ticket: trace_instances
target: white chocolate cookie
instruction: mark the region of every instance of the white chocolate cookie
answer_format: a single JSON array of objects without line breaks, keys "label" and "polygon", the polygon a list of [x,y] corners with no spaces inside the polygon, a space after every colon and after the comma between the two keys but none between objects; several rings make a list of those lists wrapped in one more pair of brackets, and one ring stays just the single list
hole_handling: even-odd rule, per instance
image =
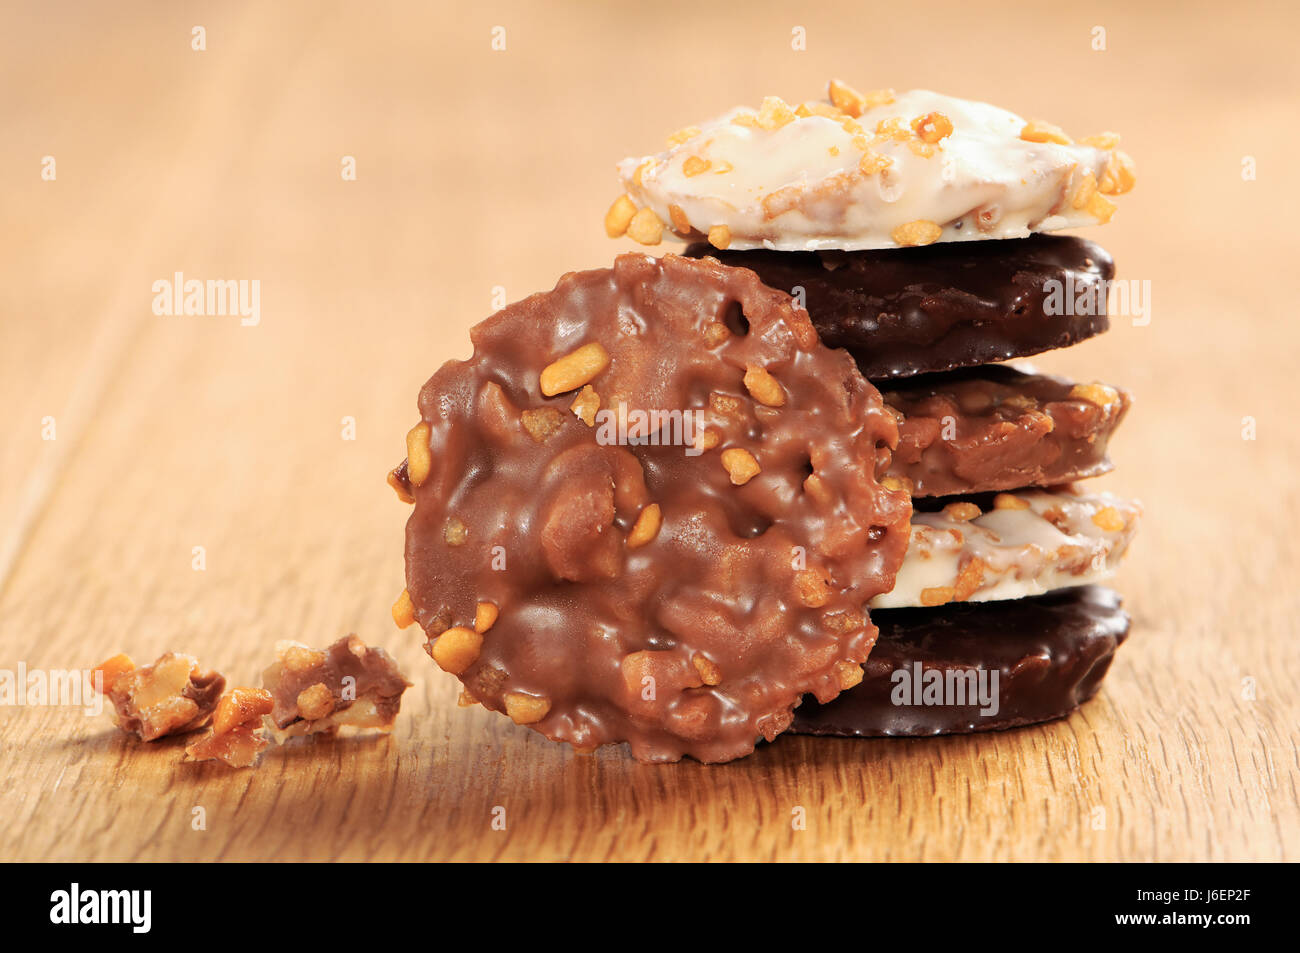
[{"label": "white chocolate cookie", "polygon": [[1041,594],[1052,590],[1102,581],[1111,576],[1135,533],[1141,505],[1105,494],[1084,495],[1065,490],[1025,490],[996,495],[993,508],[983,513],[974,502],[951,503],[940,512],[914,512],[910,543],[893,591],[875,597],[869,604],[872,609],[940,605],[948,602],[1006,600]]},{"label": "white chocolate cookie", "polygon": [[626,234],[642,244],[657,244],[668,229],[680,235],[707,236],[718,248],[791,250],[874,249],[955,241],[1023,237],[1034,232],[1105,223],[1116,208],[1106,195],[1127,191],[1134,183],[1132,160],[1116,149],[1119,137],[1109,132],[1075,143],[1056,127],[985,104],[918,89],[895,96],[889,91],[862,95],[833,81],[830,100],[793,107],[772,96],[757,110],[742,107],[670,137],[670,148],[656,155],[625,159],[618,166],[627,193],[612,205],[605,223],[611,238]]}]

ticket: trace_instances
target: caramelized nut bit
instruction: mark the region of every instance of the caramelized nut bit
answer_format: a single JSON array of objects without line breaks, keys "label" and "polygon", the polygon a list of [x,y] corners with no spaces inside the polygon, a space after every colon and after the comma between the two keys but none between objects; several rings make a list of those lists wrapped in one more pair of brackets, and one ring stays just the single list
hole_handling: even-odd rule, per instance
[{"label": "caramelized nut bit", "polygon": [[942,228],[937,223],[926,220],[916,220],[896,227],[890,235],[899,246],[921,246],[930,244],[938,240],[942,234]]},{"label": "caramelized nut bit", "polygon": [[828,581],[817,571],[809,569],[800,571],[795,574],[795,590],[801,604],[811,608],[818,608],[826,605],[830,598],[831,592]]},{"label": "caramelized nut bit", "polygon": [[1118,146],[1120,142],[1120,138],[1119,134],[1112,132],[1106,131],[1101,133],[1089,136],[1080,140],[1081,144],[1108,151],[1113,149]]},{"label": "caramelized nut bit", "polygon": [[699,156],[692,155],[686,158],[683,164],[683,173],[688,177],[693,177],[702,174],[711,168],[711,162]]},{"label": "caramelized nut bit", "polygon": [[92,671],[92,685],[99,681],[102,685],[102,692],[110,693],[117,678],[126,673],[135,670],[136,666],[128,654],[123,653],[115,656],[96,666]]},{"label": "caramelized nut bit", "polygon": [[893,165],[893,159],[870,150],[866,150],[859,163],[859,170],[863,173],[869,175],[876,174]]},{"label": "caramelized nut bit", "polygon": [[1092,195],[1086,206],[1087,212],[1097,218],[1100,224],[1106,224],[1113,215],[1117,208],[1115,204],[1106,198],[1098,191]]},{"label": "caramelized nut bit", "polygon": [[993,508],[999,510],[1026,510],[1030,508],[1030,504],[1026,500],[1009,493],[999,493],[994,497],[993,504]]},{"label": "caramelized nut bit", "polygon": [[657,535],[661,526],[662,518],[660,504],[652,503],[643,508],[639,514],[627,538],[627,545],[629,549],[636,549],[652,541]]},{"label": "caramelized nut bit", "polygon": [[711,348],[719,345],[730,337],[730,331],[724,323],[715,321],[709,323],[704,330],[704,339],[707,346]]},{"label": "caramelized nut bit", "polygon": [[688,235],[694,230],[684,210],[676,204],[669,205],[669,216],[672,227],[675,232],[680,235]]},{"label": "caramelized nut bit", "polygon": [[1112,404],[1119,402],[1120,398],[1117,390],[1107,385],[1100,383],[1092,383],[1088,384],[1077,384],[1072,387],[1069,393],[1069,398],[1083,400],[1104,408],[1108,407]]},{"label": "caramelized nut bit", "polygon": [[748,364],[743,380],[745,386],[749,392],[757,401],[766,406],[775,407],[783,406],[786,402],[786,394],[778,381],[763,367],[753,364]]},{"label": "caramelized nut bit", "polygon": [[823,506],[828,506],[832,504],[834,499],[833,493],[824,480],[817,473],[812,473],[803,482],[803,490],[818,503]]},{"label": "caramelized nut bit", "polygon": [[736,114],[730,121],[733,124],[744,127],[753,128],[758,128],[759,124],[757,114],[747,111]]},{"label": "caramelized nut bit", "polygon": [[629,225],[637,211],[636,207],[630,196],[626,193],[616,199],[607,212],[604,221],[606,233],[611,238],[618,238],[626,233]]},{"label": "caramelized nut bit", "polygon": [[729,227],[725,225],[715,225],[708,230],[708,240],[710,244],[717,248],[725,250],[730,246],[731,240],[731,235]]},{"label": "caramelized nut bit", "polygon": [[1092,172],[1088,171],[1082,177],[1080,184],[1071,201],[1072,208],[1079,209],[1086,207],[1097,190],[1096,178]]},{"label": "caramelized nut bit", "polygon": [[703,452],[714,448],[720,443],[720,436],[716,431],[704,430],[695,436],[694,448]]},{"label": "caramelized nut bit", "polygon": [[299,716],[305,720],[312,721],[326,717],[334,711],[334,698],[328,686],[323,683],[317,683],[302,691],[298,695],[296,701]]},{"label": "caramelized nut bit", "polygon": [[325,653],[311,648],[301,643],[290,642],[282,643],[283,651],[278,652],[280,661],[286,670],[292,673],[299,673],[308,671],[324,663],[325,659]]},{"label": "caramelized nut bit", "polygon": [[551,702],[546,698],[515,691],[507,693],[504,697],[505,706],[507,715],[517,724],[522,725],[533,724],[544,718],[550,710]]},{"label": "caramelized nut bit", "polygon": [[601,399],[594,389],[589,385],[584,385],[570,406],[571,411],[589,427],[594,427],[596,414],[601,407]]},{"label": "caramelized nut bit", "polygon": [[446,524],[444,528],[444,541],[447,545],[454,546],[461,546],[468,540],[468,530],[462,521],[457,518],[453,517]]},{"label": "caramelized nut bit", "polygon": [[426,480],[431,469],[432,460],[430,446],[431,429],[428,423],[420,422],[407,433],[408,479],[411,485],[418,487]]},{"label": "caramelized nut bit", "polygon": [[408,590],[404,589],[392,607],[392,618],[399,629],[405,629],[414,623],[414,606]]},{"label": "caramelized nut bit", "polygon": [[444,671],[458,675],[464,672],[478,659],[482,647],[483,635],[467,627],[457,626],[447,630],[438,637],[432,649],[432,658]]},{"label": "caramelized nut bit", "polygon": [[1099,184],[1099,190],[1106,194],[1118,194],[1126,192],[1132,189],[1136,182],[1135,167],[1132,159],[1124,152],[1117,150],[1112,152]]},{"label": "caramelized nut bit", "polygon": [[965,601],[976,592],[983,581],[986,564],[977,557],[973,557],[959,571],[954,589],[954,600]]},{"label": "caramelized nut bit", "polygon": [[872,90],[862,95],[866,108],[873,108],[879,106],[892,104],[895,100],[895,91],[891,88],[883,88]]},{"label": "caramelized nut bit", "polygon": [[667,143],[670,148],[680,145],[699,135],[701,131],[700,128],[693,126],[688,126],[674,133],[668,137]]},{"label": "caramelized nut bit", "polygon": [[398,475],[396,470],[388,472],[387,479],[388,485],[393,488],[402,502],[409,504],[413,504],[415,500],[404,481]]},{"label": "caramelized nut bit", "polygon": [[1064,145],[1071,145],[1073,140],[1057,126],[1041,120],[1031,120],[1021,129],[1020,138],[1026,141],[1041,143],[1052,143]]},{"label": "caramelized nut bit", "polygon": [[831,79],[828,88],[828,97],[831,103],[835,108],[851,117],[859,118],[868,104],[866,98],[851,87],[836,79]]},{"label": "caramelized nut bit", "polygon": [[962,501],[947,504],[942,511],[951,519],[958,521],[969,521],[982,515],[979,506],[974,503],[966,501]]},{"label": "caramelized nut bit", "polygon": [[939,112],[931,112],[912,120],[911,127],[915,135],[923,142],[929,144],[935,144],[953,133],[953,125],[949,117]]},{"label": "caramelized nut bit", "polygon": [[478,704],[478,700],[467,690],[462,689],[458,696],[457,703],[458,707],[467,708]]},{"label": "caramelized nut bit", "polygon": [[1105,532],[1112,533],[1120,532],[1125,528],[1126,524],[1123,516],[1113,506],[1106,506],[1091,516],[1091,521]]},{"label": "caramelized nut bit", "polygon": [[495,604],[488,602],[479,602],[476,607],[476,611],[474,628],[476,633],[481,634],[486,633],[496,621],[499,615],[499,609]]},{"label": "caramelized nut bit", "polygon": [[557,432],[563,424],[564,420],[563,414],[554,407],[546,407],[526,410],[521,413],[521,421],[524,428],[535,442],[543,443]]},{"label": "caramelized nut bit", "polygon": [[638,165],[634,173],[633,178],[634,184],[638,187],[643,187],[643,179],[645,172],[653,168],[656,161],[652,158],[648,158]]},{"label": "caramelized nut bit", "polygon": [[728,473],[732,484],[739,486],[746,483],[761,471],[760,467],[756,459],[748,450],[741,448],[729,448],[721,453],[721,461],[724,468]]},{"label": "caramelized nut bit", "polygon": [[794,113],[780,97],[770,96],[764,98],[757,117],[758,125],[765,130],[776,130],[794,121],[796,117]]},{"label": "caramelized nut bit", "polygon": [[718,685],[721,681],[721,672],[716,664],[701,654],[696,654],[692,659],[692,663],[704,684],[710,686]]},{"label": "caramelized nut bit", "polygon": [[641,244],[650,246],[658,244],[662,240],[663,222],[653,210],[647,207],[639,210],[629,223],[626,233],[628,237]]},{"label": "caramelized nut bit", "polygon": [[894,475],[887,475],[880,480],[880,485],[886,489],[897,492],[905,492],[911,495],[913,487],[910,481],[905,478]]},{"label": "caramelized nut bit", "polygon": [[864,672],[861,664],[842,660],[836,663],[835,669],[841,690],[846,691],[856,686],[863,680]]},{"label": "caramelized nut bit", "polygon": [[610,360],[608,353],[599,342],[590,342],[549,364],[540,374],[540,385],[542,393],[548,397],[568,391],[575,390],[590,382],[609,366]]},{"label": "caramelized nut bit", "polygon": [[265,689],[256,688],[236,688],[222,696],[218,703],[214,714],[212,728],[214,735],[222,735],[239,726],[260,722],[262,716],[271,713],[273,706],[273,698],[270,692]]},{"label": "caramelized nut bit", "polygon": [[955,595],[954,587],[941,586],[922,589],[920,599],[922,606],[928,607],[942,605],[951,602]]}]

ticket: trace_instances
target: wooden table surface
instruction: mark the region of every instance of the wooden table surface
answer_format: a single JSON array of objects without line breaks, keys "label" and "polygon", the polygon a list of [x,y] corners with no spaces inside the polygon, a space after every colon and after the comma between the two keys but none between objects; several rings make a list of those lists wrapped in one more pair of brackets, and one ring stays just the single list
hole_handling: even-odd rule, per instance
[{"label": "wooden table surface", "polygon": [[[995,4],[894,5],[888,18],[851,4],[429,4],[303,3],[7,4],[0,16],[0,409],[0,669],[83,669],[120,650],[147,661],[168,648],[195,653],[237,682],[252,683],[283,637],[324,645],[350,630],[393,651],[415,683],[391,737],[302,742],[270,753],[254,772],[180,763],[180,743],[137,744],[73,706],[17,706],[0,709],[0,859],[718,859],[1049,860],[1296,859],[1300,854],[1297,672],[1300,562],[1295,284],[1296,17],[1286,7],[1095,4],[1047,13]],[[617,189],[612,162],[657,148],[667,132],[765,94],[816,97],[832,74],[861,86],[933,87],[1050,119],[1079,134],[1115,128],[1139,163],[1139,183],[1111,224],[1097,231],[1125,276],[1152,282],[1150,324],[1118,319],[1108,334],[1037,362],[1051,370],[1128,385],[1138,403],[1112,447],[1119,469],[1099,483],[1145,501],[1146,521],[1119,579],[1134,625],[1100,696],[1068,720],[1016,732],[932,740],[781,740],[734,764],[642,766],[617,747],[581,757],[482,709],[457,709],[455,680],[430,665],[413,630],[395,631],[388,608],[402,586],[403,507],[383,479],[401,457],[419,386],[444,359],[468,353],[467,328],[507,300],[549,287],[563,271],[606,264],[626,244],[605,239],[600,218]],[[260,320],[153,314],[153,283],[175,274],[260,281]],[[807,50],[790,48],[794,28],[805,29]]]}]

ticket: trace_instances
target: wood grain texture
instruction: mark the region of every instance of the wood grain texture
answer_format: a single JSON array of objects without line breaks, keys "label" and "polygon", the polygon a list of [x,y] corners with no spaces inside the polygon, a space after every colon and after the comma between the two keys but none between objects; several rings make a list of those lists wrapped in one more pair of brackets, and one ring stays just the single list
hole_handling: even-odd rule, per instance
[{"label": "wood grain texture", "polygon": [[[281,637],[324,644],[351,630],[393,651],[416,683],[391,737],[301,743],[271,753],[256,772],[182,764],[180,744],[134,745],[100,719],[63,706],[0,708],[0,859],[269,859],[1294,860],[1300,857],[1300,709],[1296,689],[1300,557],[1295,357],[1300,340],[1293,312],[1297,60],[1290,48],[1296,17],[1287,5],[1163,6],[1109,2],[1031,13],[1008,4],[820,5],[608,5],[302,3],[8,4],[0,15],[0,208],[0,668],[84,668],[121,649],[148,659],[169,648],[193,652],[240,683],[253,681]],[[1062,723],[986,737],[864,742],[786,738],[733,765],[638,766],[619,748],[579,757],[484,710],[455,708],[456,682],[431,668],[414,633],[394,631],[387,609],[402,586],[402,508],[383,481],[416,414],[416,390],[442,361],[468,352],[466,329],[489,313],[495,287],[514,299],[615,254],[599,223],[617,188],[610,165],[687,123],[768,93],[812,97],[832,74],[863,86],[929,87],[999,103],[1082,134],[1116,128],[1139,163],[1139,185],[1099,237],[1127,277],[1151,280],[1153,317],[1037,362],[1051,370],[1128,385],[1138,402],[1112,448],[1119,468],[1100,484],[1144,499],[1149,515],[1119,582],[1135,624],[1100,697]],[[261,324],[243,328],[236,317],[155,317],[151,282],[173,275],[261,280]],[[191,26],[207,28],[207,51],[191,50]],[[490,50],[490,28],[506,27],[507,50]],[[790,50],[793,27],[807,29],[807,52]],[[340,178],[344,155],[356,156],[357,181]],[[1106,27],[1107,50],[1090,49],[1092,27]],[[43,156],[56,157],[57,180],[41,181]],[[1256,158],[1258,180],[1242,180],[1242,157]],[[191,829],[194,807],[206,809],[207,830]],[[41,439],[44,417],[55,418],[57,440]],[[206,570],[191,569],[194,546],[205,548]],[[1243,417],[1255,418],[1257,439],[1242,439]]]}]

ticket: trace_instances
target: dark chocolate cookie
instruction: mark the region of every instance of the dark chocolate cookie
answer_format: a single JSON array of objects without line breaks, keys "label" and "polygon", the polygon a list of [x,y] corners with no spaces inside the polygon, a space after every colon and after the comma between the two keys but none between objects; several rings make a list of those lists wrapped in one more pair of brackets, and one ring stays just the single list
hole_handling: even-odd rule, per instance
[{"label": "dark chocolate cookie", "polygon": [[392,476],[397,489],[414,497],[406,545],[407,588],[394,615],[410,614],[426,631],[431,657],[462,680],[467,698],[582,750],[626,740],[637,759],[723,761],[741,756],[788,727],[794,707],[807,692],[827,702],[856,682],[876,636],[864,604],[891,586],[906,547],[910,506],[906,493],[883,489],[874,478],[897,434],[895,421],[848,355],[821,344],[805,312],[746,270],[674,256],[624,255],[609,269],[567,274],[554,289],[509,306],[473,329],[474,356],[445,364],[420,392],[421,422],[408,438],[408,461]]},{"label": "dark chocolate cookie", "polygon": [[807,310],[825,345],[849,349],[867,378],[883,380],[1002,361],[1075,344],[1107,329],[1105,284],[1114,274],[1113,260],[1099,245],[1076,237],[1037,234],[1023,239],[937,243],[923,247],[850,252],[721,251],[707,244],[692,244],[685,253],[694,257],[714,257],[725,264],[753,269],[768,286],[792,293],[801,288]]},{"label": "dark chocolate cookie", "polygon": [[866,666],[863,682],[828,704],[806,703],[796,711],[791,733],[840,736],[925,736],[995,730],[1042,722],[1064,716],[1096,693],[1118,646],[1128,635],[1129,619],[1116,592],[1098,586],[1081,586],[1013,601],[955,604],[926,609],[877,610],[871,614],[881,633]]}]

